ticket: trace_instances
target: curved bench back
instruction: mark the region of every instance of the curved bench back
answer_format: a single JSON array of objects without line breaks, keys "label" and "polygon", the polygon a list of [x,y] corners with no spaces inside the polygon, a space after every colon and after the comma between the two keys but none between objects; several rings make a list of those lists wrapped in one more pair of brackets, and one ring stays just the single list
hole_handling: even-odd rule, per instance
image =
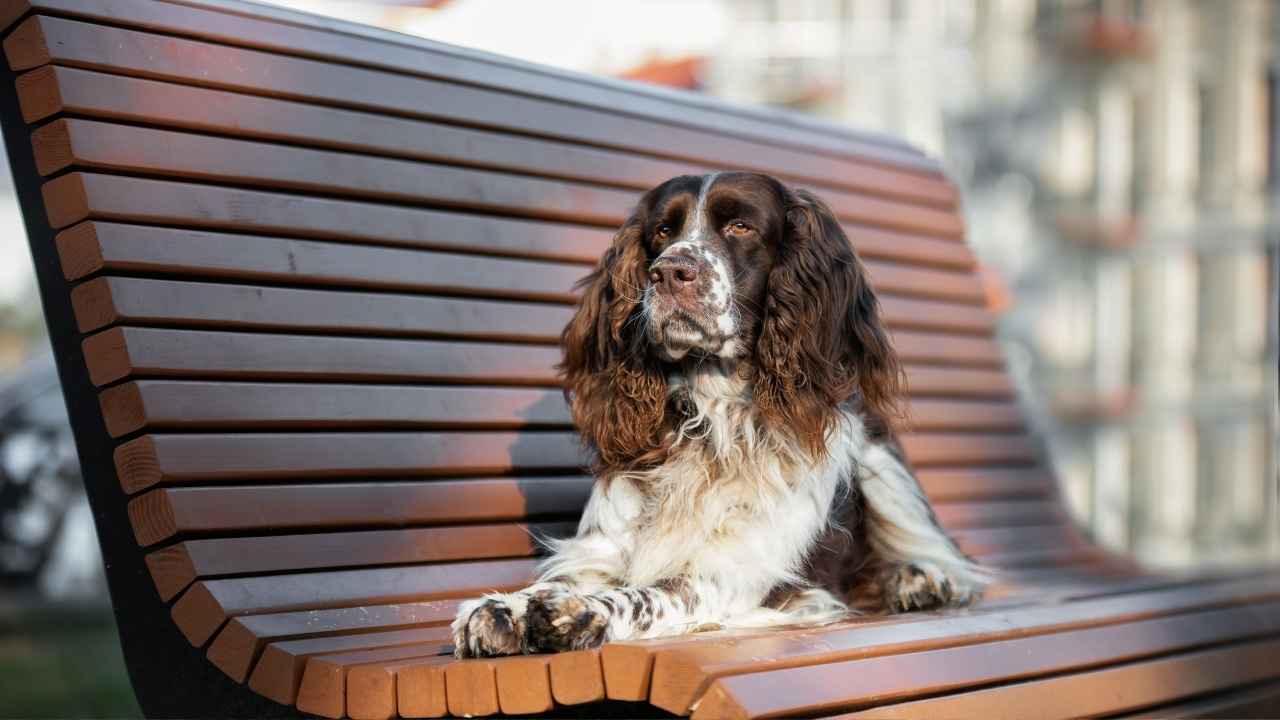
[{"label": "curved bench back", "polygon": [[126,0],[28,0],[6,6],[4,127],[133,679],[149,714],[269,715],[236,682],[287,704],[297,695],[298,657],[350,647],[347,632],[406,630],[417,654],[447,651],[446,623],[457,598],[526,582],[536,559],[530,533],[569,534],[591,486],[554,375],[557,335],[573,311],[573,282],[588,271],[642,190],[676,174],[732,167],[768,172],[815,191],[833,206],[872,275],[909,374],[913,427],[904,444],[943,520],[967,551],[995,565],[1030,573],[1094,557],[1069,525],[1012,395],[952,188],[933,161],[891,138],[855,133],[789,114],[733,107],[702,98],[581,76],[280,11],[207,0],[143,3]]}]

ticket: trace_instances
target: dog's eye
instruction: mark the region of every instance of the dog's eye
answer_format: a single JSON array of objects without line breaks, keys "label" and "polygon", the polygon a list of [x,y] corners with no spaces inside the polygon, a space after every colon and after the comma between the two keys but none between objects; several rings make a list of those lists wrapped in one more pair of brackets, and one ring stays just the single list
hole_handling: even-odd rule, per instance
[{"label": "dog's eye", "polygon": [[751,228],[745,222],[739,221],[732,221],[726,228],[726,233],[733,235],[744,235],[750,232]]},{"label": "dog's eye", "polygon": [[657,237],[664,240],[670,237],[672,233],[672,229],[670,225],[666,224],[661,224],[656,229],[656,233]]}]

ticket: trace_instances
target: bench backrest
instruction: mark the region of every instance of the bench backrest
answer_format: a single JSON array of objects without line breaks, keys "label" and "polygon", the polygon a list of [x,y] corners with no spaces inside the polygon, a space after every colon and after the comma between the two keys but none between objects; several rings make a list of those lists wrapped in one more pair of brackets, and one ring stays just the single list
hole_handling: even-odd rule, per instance
[{"label": "bench backrest", "polygon": [[[555,376],[556,338],[573,310],[572,284],[590,268],[642,190],[676,174],[731,168],[768,172],[818,193],[834,208],[868,266],[909,375],[912,429],[904,444],[941,516],[966,550],[996,565],[1029,571],[1093,557],[1069,525],[1012,394],[952,188],[933,161],[892,138],[856,133],[786,113],[731,107],[708,99],[567,73],[301,15],[213,1],[29,0],[6,5],[4,127],[120,621],[160,623],[167,604],[179,631],[235,678],[230,618],[329,608],[415,603],[404,624],[438,623],[451,613],[450,599],[525,582],[535,562],[529,532],[568,533],[591,487]],[[126,636],[131,667],[179,660]]]}]

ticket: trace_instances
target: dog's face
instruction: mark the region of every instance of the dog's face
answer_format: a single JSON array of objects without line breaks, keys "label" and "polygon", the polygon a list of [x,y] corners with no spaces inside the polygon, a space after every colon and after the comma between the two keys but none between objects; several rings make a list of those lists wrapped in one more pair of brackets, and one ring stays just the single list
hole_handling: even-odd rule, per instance
[{"label": "dog's face", "polygon": [[668,360],[679,360],[692,351],[731,359],[750,353],[758,327],[768,279],[786,220],[781,187],[764,176],[745,173],[724,173],[701,176],[682,176],[663,183],[646,197],[641,230],[648,263],[642,306],[647,337],[659,355]]},{"label": "dog's face", "polygon": [[682,411],[672,407],[667,380],[689,358],[697,364],[709,357],[724,359],[750,379],[749,397],[761,421],[784,429],[815,454],[820,452],[841,404],[854,398],[866,414],[889,418],[895,413],[901,370],[879,316],[878,303],[864,269],[833,212],[813,194],[788,188],[770,175],[728,172],[671,179],[645,194],[593,272],[583,281],[582,303],[560,339],[565,358],[560,366],[576,424],[605,466],[623,467],[659,458]]}]

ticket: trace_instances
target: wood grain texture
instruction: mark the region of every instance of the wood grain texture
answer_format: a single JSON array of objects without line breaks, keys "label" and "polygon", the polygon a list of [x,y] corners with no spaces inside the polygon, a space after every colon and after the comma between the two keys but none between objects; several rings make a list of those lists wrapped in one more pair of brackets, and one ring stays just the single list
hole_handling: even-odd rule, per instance
[{"label": "wood grain texture", "polygon": [[[437,428],[442,429],[572,429],[569,408],[559,390],[518,388],[310,383],[306,384],[150,380],[129,381],[103,390],[99,398],[108,432],[115,438],[144,429],[240,429],[244,430]],[[914,398],[906,403],[913,431],[954,430],[967,431],[1020,431],[1024,426],[1020,412],[1013,403],[948,399]]]},{"label": "wood grain texture", "polygon": [[91,378],[97,386],[112,383],[133,375],[280,380],[403,381],[419,383],[451,382],[556,386],[560,383],[553,369],[560,356],[558,348],[469,341],[418,340],[178,330],[126,327],[105,330],[86,339],[82,345]]},{"label": "wood grain texture", "polygon": [[[946,692],[969,686],[1009,681],[1143,658],[1163,652],[1178,651],[1208,644],[1236,641],[1280,631],[1280,603],[1219,609],[1131,622],[1106,628],[1092,628],[942,650],[828,664],[821,666],[767,671],[716,679],[693,714],[693,718],[746,717],[770,717],[785,713],[812,715],[864,704],[881,703],[921,694]],[[807,688],[803,696],[787,689],[796,687]]]},{"label": "wood grain texture", "polygon": [[[709,173],[714,166],[539,138],[515,136],[493,131],[417,120],[64,67],[48,66],[34,71],[17,89],[24,120],[33,123],[60,112],[257,139],[341,150],[349,152],[473,166],[645,190],[677,175]],[[867,169],[866,180],[877,175],[882,183],[861,182],[862,190],[875,196],[915,201],[947,211],[954,204],[954,193],[946,184],[924,177],[904,178],[900,172]],[[840,177],[820,178],[816,188],[838,210],[858,202]],[[790,181],[794,176],[788,171],[776,174]]]},{"label": "wood grain texture", "polygon": [[[494,336],[482,335],[459,342],[434,339],[399,339],[125,327],[110,328],[85,338],[82,347],[93,383],[104,386],[132,376],[251,380],[282,380],[494,384],[558,386],[560,380],[553,366],[561,359],[558,347],[482,342]],[[992,369],[933,365],[932,348],[952,346],[952,340],[944,335],[921,336],[921,350],[906,356],[910,401],[923,404],[909,419],[909,427],[947,427],[949,415],[974,416],[964,408],[990,408],[991,417],[975,422],[973,429],[1015,429],[1016,409],[1002,400],[1014,394],[1009,378]],[[526,313],[509,318],[513,330],[520,319],[538,321]]]},{"label": "wood grain texture", "polygon": [[468,596],[476,593],[522,586],[531,579],[535,562],[529,558],[478,562],[286,574],[260,577],[215,579],[195,582],[174,604],[172,613],[175,622],[193,646],[202,647],[230,617],[251,614],[433,600]]},{"label": "wood grain texture", "polygon": [[636,193],[561,180],[540,179],[482,170],[222,138],[77,119],[57,119],[38,128],[31,137],[38,170],[46,176],[72,167],[176,178],[422,205],[448,207],[602,226],[616,226],[625,220],[636,199]]},{"label": "wood grain texture", "polygon": [[[627,218],[637,198],[637,192],[572,181],[546,179],[467,168],[170,131],[78,119],[59,119],[40,127],[32,136],[38,170],[46,176],[71,166],[235,184],[430,205],[449,206],[605,226],[617,226]],[[839,194],[827,198],[838,218],[848,222],[950,238],[959,237],[963,230],[960,218],[952,212],[869,197]]]},{"label": "wood grain texture", "polygon": [[478,432],[470,433],[318,433],[171,435],[147,435],[119,446],[116,459],[123,486],[131,493],[158,483],[226,482],[235,479],[335,478],[431,475],[477,475],[536,470],[540,471],[575,470],[584,464],[576,434],[565,432]]},{"label": "wood grain texture", "polygon": [[251,689],[282,704],[291,705],[297,700],[304,672],[312,656],[343,655],[371,649],[399,648],[410,657],[442,654],[451,647],[448,627],[428,627],[424,628],[275,642],[267,646],[249,678],[248,684]]},{"label": "wood grain texture", "polygon": [[241,616],[230,620],[210,645],[207,655],[210,661],[238,683],[245,681],[266,644],[281,640],[303,639],[446,624],[453,620],[459,600],[401,603]]},{"label": "wood grain texture", "polygon": [[[1207,697],[1156,706],[1133,714],[1125,714],[1117,717],[1147,720],[1178,718],[1256,718],[1260,719],[1280,717],[1280,682],[1268,681],[1263,683],[1233,688],[1224,692],[1211,693]],[[1218,667],[1232,667],[1227,663],[1220,663]]]},{"label": "wood grain texture", "polygon": [[622,643],[606,646],[602,655],[610,698],[631,700],[644,699],[672,712],[684,712],[708,690],[713,679],[761,671],[760,658],[768,658],[767,668],[779,670],[792,667],[833,667],[837,663],[881,655],[890,656],[932,648],[1011,638],[1099,625],[1117,625],[1170,613],[1273,598],[1280,592],[1280,576],[1225,582],[1218,585],[1143,591],[1057,605],[1048,604],[986,613],[980,607],[974,612],[899,623],[884,623],[780,632],[739,640],[728,638],[691,643],[672,641]]},{"label": "wood grain texture", "polygon": [[[586,475],[455,479],[451,480],[234,486],[228,487],[180,487],[156,489],[133,500],[159,506],[153,512],[164,515],[172,534],[158,538],[163,541],[175,534],[246,533],[270,528],[276,530],[348,527],[399,527],[409,525],[505,521],[575,515],[588,499],[592,481]],[[295,512],[300,498],[306,499],[308,513]]]},{"label": "wood grain texture", "polygon": [[421,658],[439,657],[443,649],[448,649],[439,642],[435,642],[318,656],[307,658],[296,701],[297,709],[314,714],[335,719],[347,716],[347,681],[349,674],[354,668],[373,663]]},{"label": "wood grain texture", "polygon": [[[1045,708],[1037,716],[1051,719],[1084,717],[1157,705],[1205,693],[1214,693],[1243,684],[1274,679],[1280,675],[1280,670],[1273,661],[1280,649],[1280,641],[1265,640],[1258,642],[1245,642],[1218,649],[1186,653],[1106,669],[946,696],[938,699],[899,703],[839,716],[846,720],[854,718],[943,718],[980,716],[994,719],[1024,717],[1028,707]],[[1233,697],[1231,705],[1205,706],[1196,707],[1194,717],[1250,717]],[[1180,717],[1180,713],[1160,709],[1154,716],[1162,718]]]},{"label": "wood grain texture", "polygon": [[[71,298],[81,331],[86,333],[119,323],[200,326],[234,330],[243,329],[418,336],[467,334],[461,326],[477,314],[491,326],[512,326],[528,312],[535,328],[548,327],[551,317],[568,319],[572,309],[523,302],[503,303],[409,294],[379,293],[340,290],[288,288],[106,276],[100,276],[73,287]],[[916,330],[989,336],[994,326],[994,316],[982,308],[895,296],[881,298],[882,316],[892,330]],[[530,334],[517,331],[503,338],[526,339]],[[489,299],[497,299],[503,293],[490,293]],[[481,328],[471,327],[472,335]]]},{"label": "wood grain texture", "polygon": [[[569,432],[479,432],[255,433],[186,435],[164,434],[145,435],[123,444],[116,450],[117,471],[127,492],[133,493],[157,484],[214,483],[248,479],[265,480],[469,474],[476,475],[522,471],[553,471],[579,468],[586,464],[576,434]],[[1025,434],[917,433],[901,438],[911,462],[921,466],[938,466],[1033,463],[1040,453]]]},{"label": "wood grain texture", "polygon": [[[571,288],[595,263],[580,260],[570,264],[488,257],[445,252],[103,222],[84,221],[58,233],[56,239],[65,277],[75,281],[103,271],[175,275],[309,285],[534,298],[552,302],[572,302],[578,295]],[[968,272],[931,267],[903,258],[885,260],[871,258],[864,261],[874,286],[880,291],[915,297],[939,299],[970,305],[982,305],[986,298],[977,277]]]},{"label": "wood grain texture", "polygon": [[[443,665],[451,658],[438,656],[433,658],[413,658],[388,663],[384,662],[360,665],[349,669],[347,676],[346,714],[354,720],[388,720],[401,714],[398,699],[399,693],[397,677],[401,668],[411,672],[416,667],[425,670],[430,666],[424,663],[438,662],[439,687],[441,706],[440,717],[446,710],[443,694]],[[421,694],[430,694],[432,688],[428,679],[426,692]],[[409,707],[404,712],[414,712]],[[400,715],[407,718],[412,715]]]},{"label": "wood grain texture", "polygon": [[[779,136],[790,132],[785,123],[773,122],[764,143],[734,137],[726,131],[734,119],[732,113],[716,113],[709,133],[670,123],[672,119],[688,120],[688,108],[660,114],[660,123],[630,113],[618,114],[617,98],[605,107],[615,112],[603,112],[557,98],[549,102],[528,96],[527,81],[519,86],[516,94],[434,80],[286,57],[194,41],[166,43],[158,36],[122,30],[111,32],[84,23],[46,19],[39,27],[40,38],[47,47],[50,37],[59,52],[39,56],[62,64],[233,90],[246,89],[260,94],[492,128],[651,153],[660,148],[662,153],[722,167],[749,165],[815,182],[890,196],[906,196],[951,206],[955,196],[937,174],[935,164],[894,141],[860,145],[844,130],[839,140],[827,139],[820,153],[798,152],[779,144]],[[853,146],[875,157],[871,163],[850,162],[839,156]],[[311,54],[313,47],[305,43],[285,50],[291,54]],[[179,34],[205,34],[204,23],[183,29]],[[62,3],[59,12],[84,13],[72,3]],[[347,58],[352,42],[348,34],[338,54]],[[509,113],[492,113],[495,101],[510,107]],[[810,144],[822,135],[810,132],[802,134]],[[235,33],[231,42],[244,45],[244,35]],[[267,32],[272,37],[280,37],[280,25]],[[236,28],[243,31],[246,21],[237,17]],[[421,65],[403,67],[420,73]],[[60,48],[63,43],[79,43],[76,47]],[[580,91],[584,82],[569,84]],[[634,95],[624,105],[635,106]],[[438,56],[427,64],[438,66]]]}]

